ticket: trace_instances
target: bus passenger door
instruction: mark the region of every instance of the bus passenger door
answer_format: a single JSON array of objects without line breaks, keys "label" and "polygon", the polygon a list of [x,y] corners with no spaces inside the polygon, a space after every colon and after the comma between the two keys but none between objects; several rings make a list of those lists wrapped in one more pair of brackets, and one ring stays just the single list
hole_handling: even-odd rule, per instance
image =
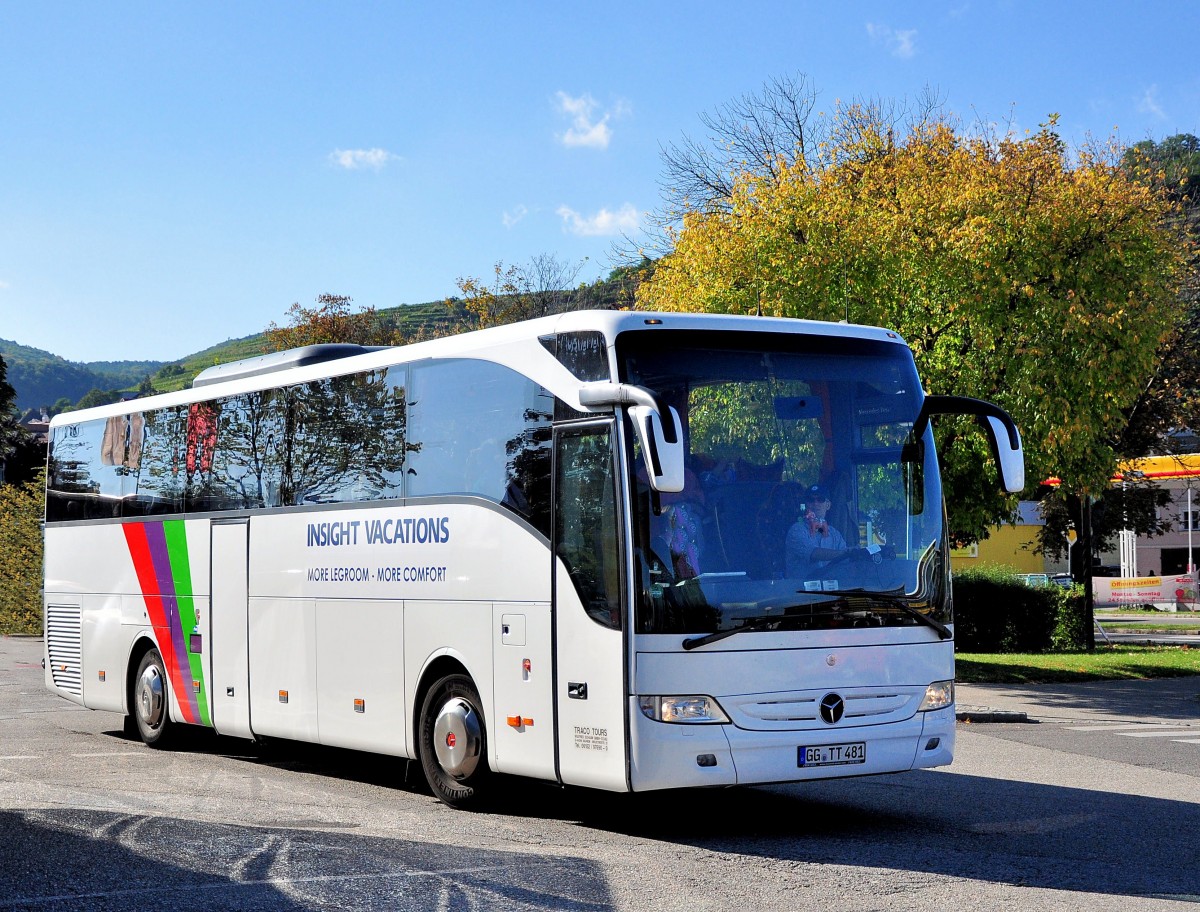
[{"label": "bus passenger door", "polygon": [[627,693],[622,629],[620,547],[613,450],[614,424],[612,420],[555,429],[553,600],[556,672],[555,697],[560,781],[569,784],[623,791],[628,790],[626,718]]},{"label": "bus passenger door", "polygon": [[214,727],[220,734],[251,738],[247,627],[248,621],[248,519],[211,522],[210,593],[211,597],[208,652],[212,685],[211,704]]}]

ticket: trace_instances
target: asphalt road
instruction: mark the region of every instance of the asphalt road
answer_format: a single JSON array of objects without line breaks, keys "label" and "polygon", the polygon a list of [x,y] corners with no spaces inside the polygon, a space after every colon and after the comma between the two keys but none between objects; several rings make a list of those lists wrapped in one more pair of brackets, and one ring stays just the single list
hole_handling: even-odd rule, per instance
[{"label": "asphalt road", "polygon": [[1200,646],[1200,615],[1195,612],[1116,613],[1097,611],[1094,616],[1097,622],[1095,637],[1097,643],[1117,643],[1188,646],[1195,647]]},{"label": "asphalt road", "polygon": [[[507,780],[492,810],[473,814],[449,810],[406,776],[403,761],[291,744],[256,745],[201,733],[178,751],[154,751],[124,737],[119,715],[81,710],[43,690],[39,640],[0,637],[0,911],[21,910],[442,910],[821,910],[1195,910],[1200,899],[1200,752],[1200,724],[1200,679],[1059,688],[962,687],[960,703],[1028,711],[1024,724],[959,724],[955,765],[943,770],[785,786],[625,796]],[[1121,730],[1170,732],[1171,736],[1142,738],[1119,734]]]}]

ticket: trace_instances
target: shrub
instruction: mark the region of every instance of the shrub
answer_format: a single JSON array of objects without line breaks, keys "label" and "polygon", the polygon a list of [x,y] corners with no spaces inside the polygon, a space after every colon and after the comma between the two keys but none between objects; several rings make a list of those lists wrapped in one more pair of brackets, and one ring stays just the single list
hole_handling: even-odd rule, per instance
[{"label": "shrub", "polygon": [[0,634],[42,634],[42,599],[41,595],[43,559],[42,531],[44,472],[27,484],[0,484]]},{"label": "shrub", "polygon": [[1058,594],[1058,605],[1052,643],[1054,650],[1067,651],[1081,650],[1088,647],[1091,636],[1089,619],[1087,615],[1084,587],[1076,582],[1069,590],[1060,590]]},{"label": "shrub", "polygon": [[1065,593],[1056,586],[1029,586],[1003,568],[986,567],[956,572],[953,577],[955,636],[957,650],[963,652],[994,653],[1034,653],[1046,651],[1054,647],[1060,612]]}]

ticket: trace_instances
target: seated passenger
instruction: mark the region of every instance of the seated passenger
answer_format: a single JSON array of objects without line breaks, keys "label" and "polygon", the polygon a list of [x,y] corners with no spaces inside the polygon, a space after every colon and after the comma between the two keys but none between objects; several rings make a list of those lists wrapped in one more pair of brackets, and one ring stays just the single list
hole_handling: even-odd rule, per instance
[{"label": "seated passenger", "polygon": [[704,541],[704,536],[702,528],[705,498],[699,480],[689,468],[685,473],[685,486],[681,493],[661,493],[662,512],[658,517],[651,516],[652,547],[665,560],[669,560],[672,574],[676,580],[693,578],[700,574]]}]

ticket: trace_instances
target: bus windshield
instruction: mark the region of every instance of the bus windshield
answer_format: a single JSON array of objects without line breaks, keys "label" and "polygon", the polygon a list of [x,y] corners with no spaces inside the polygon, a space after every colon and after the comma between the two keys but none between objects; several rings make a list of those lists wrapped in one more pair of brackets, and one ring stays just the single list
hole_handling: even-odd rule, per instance
[{"label": "bus windshield", "polygon": [[948,563],[942,495],[930,431],[914,441],[913,427],[923,396],[910,351],[904,344],[824,335],[729,334],[714,346],[712,335],[665,331],[623,335],[617,342],[623,380],[650,389],[679,412],[686,446],[686,483],[681,493],[658,493],[647,484],[642,454],[634,446],[630,454],[637,630],[643,633],[702,634],[741,629],[797,630],[927,626],[949,635]]}]

